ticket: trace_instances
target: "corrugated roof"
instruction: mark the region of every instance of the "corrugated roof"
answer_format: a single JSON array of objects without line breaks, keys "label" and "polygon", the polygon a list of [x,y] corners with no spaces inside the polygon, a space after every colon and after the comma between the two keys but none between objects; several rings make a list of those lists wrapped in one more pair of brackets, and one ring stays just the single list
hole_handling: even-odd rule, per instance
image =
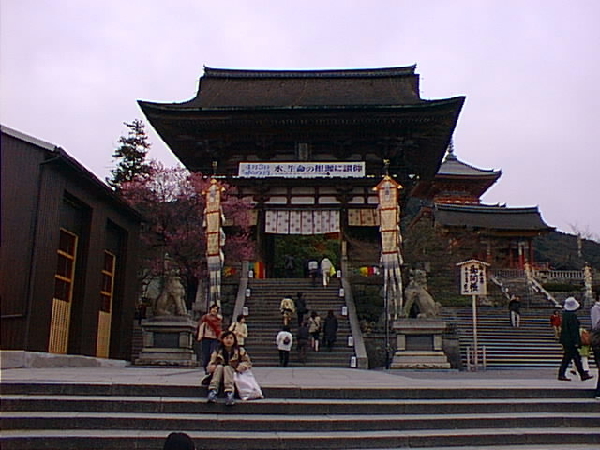
[{"label": "corrugated roof", "polygon": [[68,167],[84,179],[106,198],[110,200],[113,204],[117,205],[139,220],[141,219],[140,213],[129,205],[93,173],[83,166],[80,162],[70,155],[62,148],[56,145],[36,138],[19,131],[6,126],[0,125],[0,130],[2,133],[24,142],[34,145],[46,151],[49,158],[56,158],[56,163],[61,163]]}]

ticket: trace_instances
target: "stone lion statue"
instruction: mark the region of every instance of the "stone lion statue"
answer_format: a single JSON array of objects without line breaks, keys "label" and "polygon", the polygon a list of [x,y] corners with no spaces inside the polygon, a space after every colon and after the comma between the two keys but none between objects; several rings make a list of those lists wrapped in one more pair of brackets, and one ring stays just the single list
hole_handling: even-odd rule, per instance
[{"label": "stone lion statue", "polygon": [[435,302],[432,296],[427,290],[427,279],[425,270],[411,270],[411,280],[405,290],[404,296],[405,300],[403,311],[405,317],[428,318],[434,318],[439,316],[441,308],[440,302]]},{"label": "stone lion statue", "polygon": [[161,293],[156,299],[154,307],[155,316],[172,315],[183,316],[188,314],[185,302],[185,289],[179,276],[169,276],[166,280],[165,285]]}]

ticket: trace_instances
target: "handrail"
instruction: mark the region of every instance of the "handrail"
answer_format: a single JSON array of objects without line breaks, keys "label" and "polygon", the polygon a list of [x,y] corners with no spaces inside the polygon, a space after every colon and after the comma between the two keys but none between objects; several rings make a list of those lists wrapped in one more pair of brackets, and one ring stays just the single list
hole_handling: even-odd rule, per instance
[{"label": "handrail", "polygon": [[238,315],[242,314],[246,299],[246,295],[248,286],[248,277],[249,265],[248,261],[242,262],[242,267],[239,285],[235,303],[233,310],[232,318],[232,322],[235,321]]},{"label": "handrail", "polygon": [[[547,280],[583,280],[584,276],[584,272],[581,270],[556,270],[534,269],[532,271],[535,278]],[[507,278],[526,278],[526,271],[522,269],[495,269],[490,272],[497,276]]]},{"label": "handrail", "polygon": [[554,307],[560,307],[560,305],[552,295],[546,290],[543,287],[537,280],[534,276],[531,279],[532,287],[534,291],[542,294],[545,295],[546,299],[553,304]]},{"label": "handrail", "polygon": [[503,296],[508,300],[509,300],[511,296],[508,288],[504,286],[504,285],[501,280],[497,278],[498,277],[492,274],[489,278],[493,283],[499,287],[501,291]]},{"label": "handrail", "polygon": [[537,278],[553,279],[562,280],[568,279],[569,280],[580,280],[584,278],[584,272],[580,270],[535,270],[533,275]]},{"label": "handrail", "polygon": [[357,364],[357,368],[368,369],[368,358],[366,349],[355,306],[353,299],[351,286],[345,275],[347,272],[347,266],[346,261],[342,260],[341,267],[341,284],[344,291],[344,298],[346,306],[348,310],[348,319],[349,319],[354,346],[354,350]]}]

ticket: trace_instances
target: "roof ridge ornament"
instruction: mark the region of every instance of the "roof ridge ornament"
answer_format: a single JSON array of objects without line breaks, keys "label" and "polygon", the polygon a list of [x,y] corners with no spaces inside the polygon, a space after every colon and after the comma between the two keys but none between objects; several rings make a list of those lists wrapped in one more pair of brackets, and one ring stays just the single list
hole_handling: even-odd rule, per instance
[{"label": "roof ridge ornament", "polygon": [[390,160],[388,159],[383,159],[384,169],[384,173],[385,177],[389,177],[389,170]]},{"label": "roof ridge ornament", "polygon": [[447,148],[447,153],[445,158],[444,159],[445,161],[454,160],[458,160],[458,159],[454,152],[455,150],[453,139],[454,138],[451,138]]}]

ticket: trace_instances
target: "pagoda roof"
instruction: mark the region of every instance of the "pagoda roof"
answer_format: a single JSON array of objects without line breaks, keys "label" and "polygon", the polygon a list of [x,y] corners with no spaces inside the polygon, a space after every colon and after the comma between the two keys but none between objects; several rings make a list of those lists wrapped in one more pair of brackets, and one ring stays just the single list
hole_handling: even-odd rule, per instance
[{"label": "pagoda roof", "polygon": [[452,148],[450,148],[443,161],[437,173],[436,178],[449,176],[454,177],[466,178],[467,177],[471,178],[475,177],[493,178],[495,182],[501,176],[502,172],[491,169],[488,170],[477,168],[462,161],[457,158]]},{"label": "pagoda roof", "polygon": [[502,175],[502,171],[481,169],[468,164],[458,159],[454,152],[453,145],[451,144],[445,157],[440,166],[433,180],[426,180],[420,181],[414,189],[412,195],[421,198],[434,198],[438,195],[442,194],[446,191],[451,192],[456,192],[457,188],[456,184],[459,183],[467,193],[479,199]]},{"label": "pagoda roof", "polygon": [[434,203],[434,215],[436,223],[444,227],[463,228],[474,230],[482,230],[512,232],[543,232],[555,230],[547,225],[542,218],[537,206],[533,207],[507,207],[503,205],[463,205]]},{"label": "pagoda roof", "polygon": [[[439,168],[443,154],[449,142],[464,101],[464,97],[429,100],[420,99],[419,78],[414,66],[364,69],[304,70],[255,70],[225,69],[205,67],[196,96],[189,100],[177,103],[138,102],[144,114],[162,138],[189,170],[209,170],[211,161],[227,159],[264,140],[271,142],[280,139],[286,146],[290,142],[363,140],[366,145],[403,143],[404,155],[395,159],[422,178],[432,178]],[[232,150],[214,150],[225,146]]]}]

